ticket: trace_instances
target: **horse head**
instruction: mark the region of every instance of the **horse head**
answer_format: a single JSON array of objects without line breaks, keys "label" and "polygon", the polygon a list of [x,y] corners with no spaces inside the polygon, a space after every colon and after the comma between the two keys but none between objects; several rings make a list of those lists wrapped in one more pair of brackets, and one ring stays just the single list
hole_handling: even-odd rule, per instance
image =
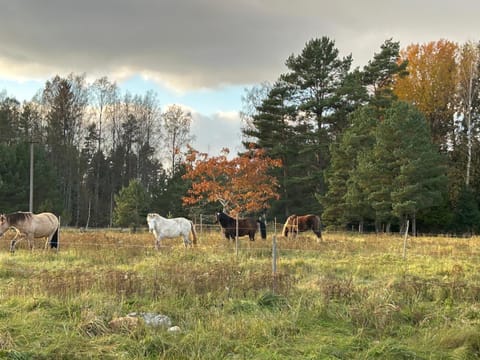
[{"label": "horse head", "polygon": [[147,216],[147,222],[149,230],[149,232],[153,232],[155,228],[155,215],[157,215],[153,213],[149,213]]},{"label": "horse head", "polygon": [[10,226],[9,223],[5,214],[1,214],[0,217],[0,235],[1,237]]},{"label": "horse head", "polygon": [[215,214],[215,224],[216,224],[220,223],[222,219],[224,219],[226,214],[222,211],[217,211]]}]

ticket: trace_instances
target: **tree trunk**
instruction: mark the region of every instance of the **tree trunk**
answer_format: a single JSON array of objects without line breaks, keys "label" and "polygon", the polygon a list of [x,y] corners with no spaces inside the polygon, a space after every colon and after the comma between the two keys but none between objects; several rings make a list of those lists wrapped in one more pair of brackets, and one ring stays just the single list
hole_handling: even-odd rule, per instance
[{"label": "tree trunk", "polygon": [[412,236],[415,237],[416,237],[416,213],[414,210],[412,217]]}]

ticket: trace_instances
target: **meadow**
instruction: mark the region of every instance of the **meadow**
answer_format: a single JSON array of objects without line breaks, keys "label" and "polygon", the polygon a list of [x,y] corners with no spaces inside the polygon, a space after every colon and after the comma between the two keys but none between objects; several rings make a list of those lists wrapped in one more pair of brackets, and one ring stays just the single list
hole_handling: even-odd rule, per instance
[{"label": "meadow", "polygon": [[[277,274],[272,273],[272,232],[266,241],[241,238],[238,253],[234,245],[224,240],[216,228],[201,233],[198,246],[185,250],[180,239],[168,239],[158,253],[153,246],[153,235],[143,231],[137,232],[61,230],[60,251],[43,251],[41,241],[32,253],[23,241],[14,255],[8,252],[9,240],[14,235],[8,231],[0,240],[0,358],[11,359],[471,359],[480,357],[480,291],[479,254],[480,238],[421,237],[408,239],[406,258],[403,257],[403,237],[399,235],[367,235],[324,232],[324,241],[318,244],[313,234],[303,235],[292,241],[278,236]],[[167,315],[180,330],[174,333],[139,322],[134,326],[111,327],[111,321],[133,312],[149,312]]]}]

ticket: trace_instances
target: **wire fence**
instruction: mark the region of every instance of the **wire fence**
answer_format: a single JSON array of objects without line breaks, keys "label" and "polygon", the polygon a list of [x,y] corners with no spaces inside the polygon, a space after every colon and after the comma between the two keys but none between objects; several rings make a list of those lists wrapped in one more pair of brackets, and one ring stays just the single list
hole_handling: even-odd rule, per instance
[{"label": "wire fence", "polygon": [[[424,255],[429,254],[433,256],[453,256],[462,252],[472,256],[480,256],[480,237],[463,238],[437,235],[429,237],[429,241],[425,241],[426,236],[411,237],[406,234],[361,234],[357,232],[348,232],[332,231],[324,232],[323,240],[318,241],[312,231],[285,238],[281,233],[283,225],[272,221],[267,224],[267,240],[261,240],[257,233],[256,241],[250,242],[247,236],[238,238],[233,241],[225,239],[220,225],[209,222],[200,221],[195,224],[198,239],[196,247],[207,247],[212,251],[219,249],[234,252],[237,257],[241,254],[259,252],[264,257],[268,252],[272,260],[272,272],[277,273],[279,256],[302,253],[306,255],[312,253],[322,256],[326,252],[335,249],[347,252],[351,248],[355,247],[360,248],[367,237],[377,239],[379,251],[398,254],[406,261],[409,256]],[[68,227],[61,227],[59,242],[59,250],[75,248],[80,249],[135,249],[149,251],[154,250],[154,234],[149,234],[146,226],[134,230],[117,228],[97,229],[83,229]],[[173,239],[167,241],[160,245],[160,251],[183,245],[181,240]],[[7,232],[3,237],[2,246],[6,251],[11,239]],[[452,247],[453,241],[459,246],[466,245],[467,248],[461,251]],[[35,248],[42,249],[45,242],[36,241]],[[16,248],[27,248],[26,241],[21,241]]]},{"label": "wire fence", "polygon": [[[235,241],[224,239],[223,230],[219,224],[202,222],[195,225],[198,237],[197,247],[186,251],[216,253],[223,258],[241,262],[250,259],[261,260],[264,269],[271,267],[271,274],[265,274],[271,281],[270,289],[274,292],[281,288],[280,279],[284,276],[295,276],[290,261],[304,261],[308,258],[321,258],[331,262],[332,266],[345,257],[356,257],[375,260],[382,259],[382,254],[392,262],[396,258],[399,264],[403,263],[409,266],[409,262],[420,261],[424,257],[431,257],[443,261],[447,259],[455,261],[478,258],[480,254],[480,238],[424,237],[413,238],[402,234],[361,234],[354,232],[326,231],[323,235],[323,240],[318,241],[313,232],[302,233],[295,237],[285,237],[281,235],[283,225],[272,221],[267,225],[267,240],[261,240],[258,236],[255,242],[249,241],[248,236],[239,238]],[[80,254],[105,250],[109,253],[107,261],[117,254],[124,258],[135,256],[141,257],[146,255],[151,256],[157,253],[154,244],[154,235],[149,233],[147,227],[139,228],[134,232],[129,229],[112,228],[104,229],[81,229],[63,226],[60,230],[58,256],[62,256],[62,251],[75,251]],[[159,253],[165,255],[183,248],[183,241],[179,239],[169,239],[160,246]],[[7,232],[2,238],[0,250],[7,252],[11,233]],[[45,240],[37,240],[35,251],[42,251]],[[27,241],[21,241],[21,250],[27,249]],[[158,268],[162,263],[163,256],[157,256]]]}]

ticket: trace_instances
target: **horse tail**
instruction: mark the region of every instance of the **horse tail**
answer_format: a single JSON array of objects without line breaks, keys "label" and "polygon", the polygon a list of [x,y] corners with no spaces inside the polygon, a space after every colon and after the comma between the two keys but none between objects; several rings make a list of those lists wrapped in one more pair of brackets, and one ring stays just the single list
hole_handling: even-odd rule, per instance
[{"label": "horse tail", "polygon": [[315,221],[314,228],[313,230],[316,235],[318,239],[322,240],[321,227],[321,222],[320,217],[316,215],[315,217]]},{"label": "horse tail", "polygon": [[295,215],[292,215],[288,217],[285,222],[282,231],[282,235],[286,237],[288,236],[289,231],[292,231],[291,226],[292,228],[292,226],[291,222]]},{"label": "horse tail", "polygon": [[50,241],[50,248],[54,248],[58,249],[58,233],[59,229],[58,226],[54,233]]},{"label": "horse tail", "polygon": [[288,233],[288,230],[289,220],[288,218],[284,224],[282,231],[282,236],[283,236],[287,237]]},{"label": "horse tail", "polygon": [[265,221],[258,219],[257,221],[260,225],[260,229],[261,237],[264,241],[267,237],[267,234]]},{"label": "horse tail", "polygon": [[196,234],[195,227],[192,221],[190,221],[191,226],[191,230],[193,239],[193,244],[196,245],[197,243],[197,236]]}]

